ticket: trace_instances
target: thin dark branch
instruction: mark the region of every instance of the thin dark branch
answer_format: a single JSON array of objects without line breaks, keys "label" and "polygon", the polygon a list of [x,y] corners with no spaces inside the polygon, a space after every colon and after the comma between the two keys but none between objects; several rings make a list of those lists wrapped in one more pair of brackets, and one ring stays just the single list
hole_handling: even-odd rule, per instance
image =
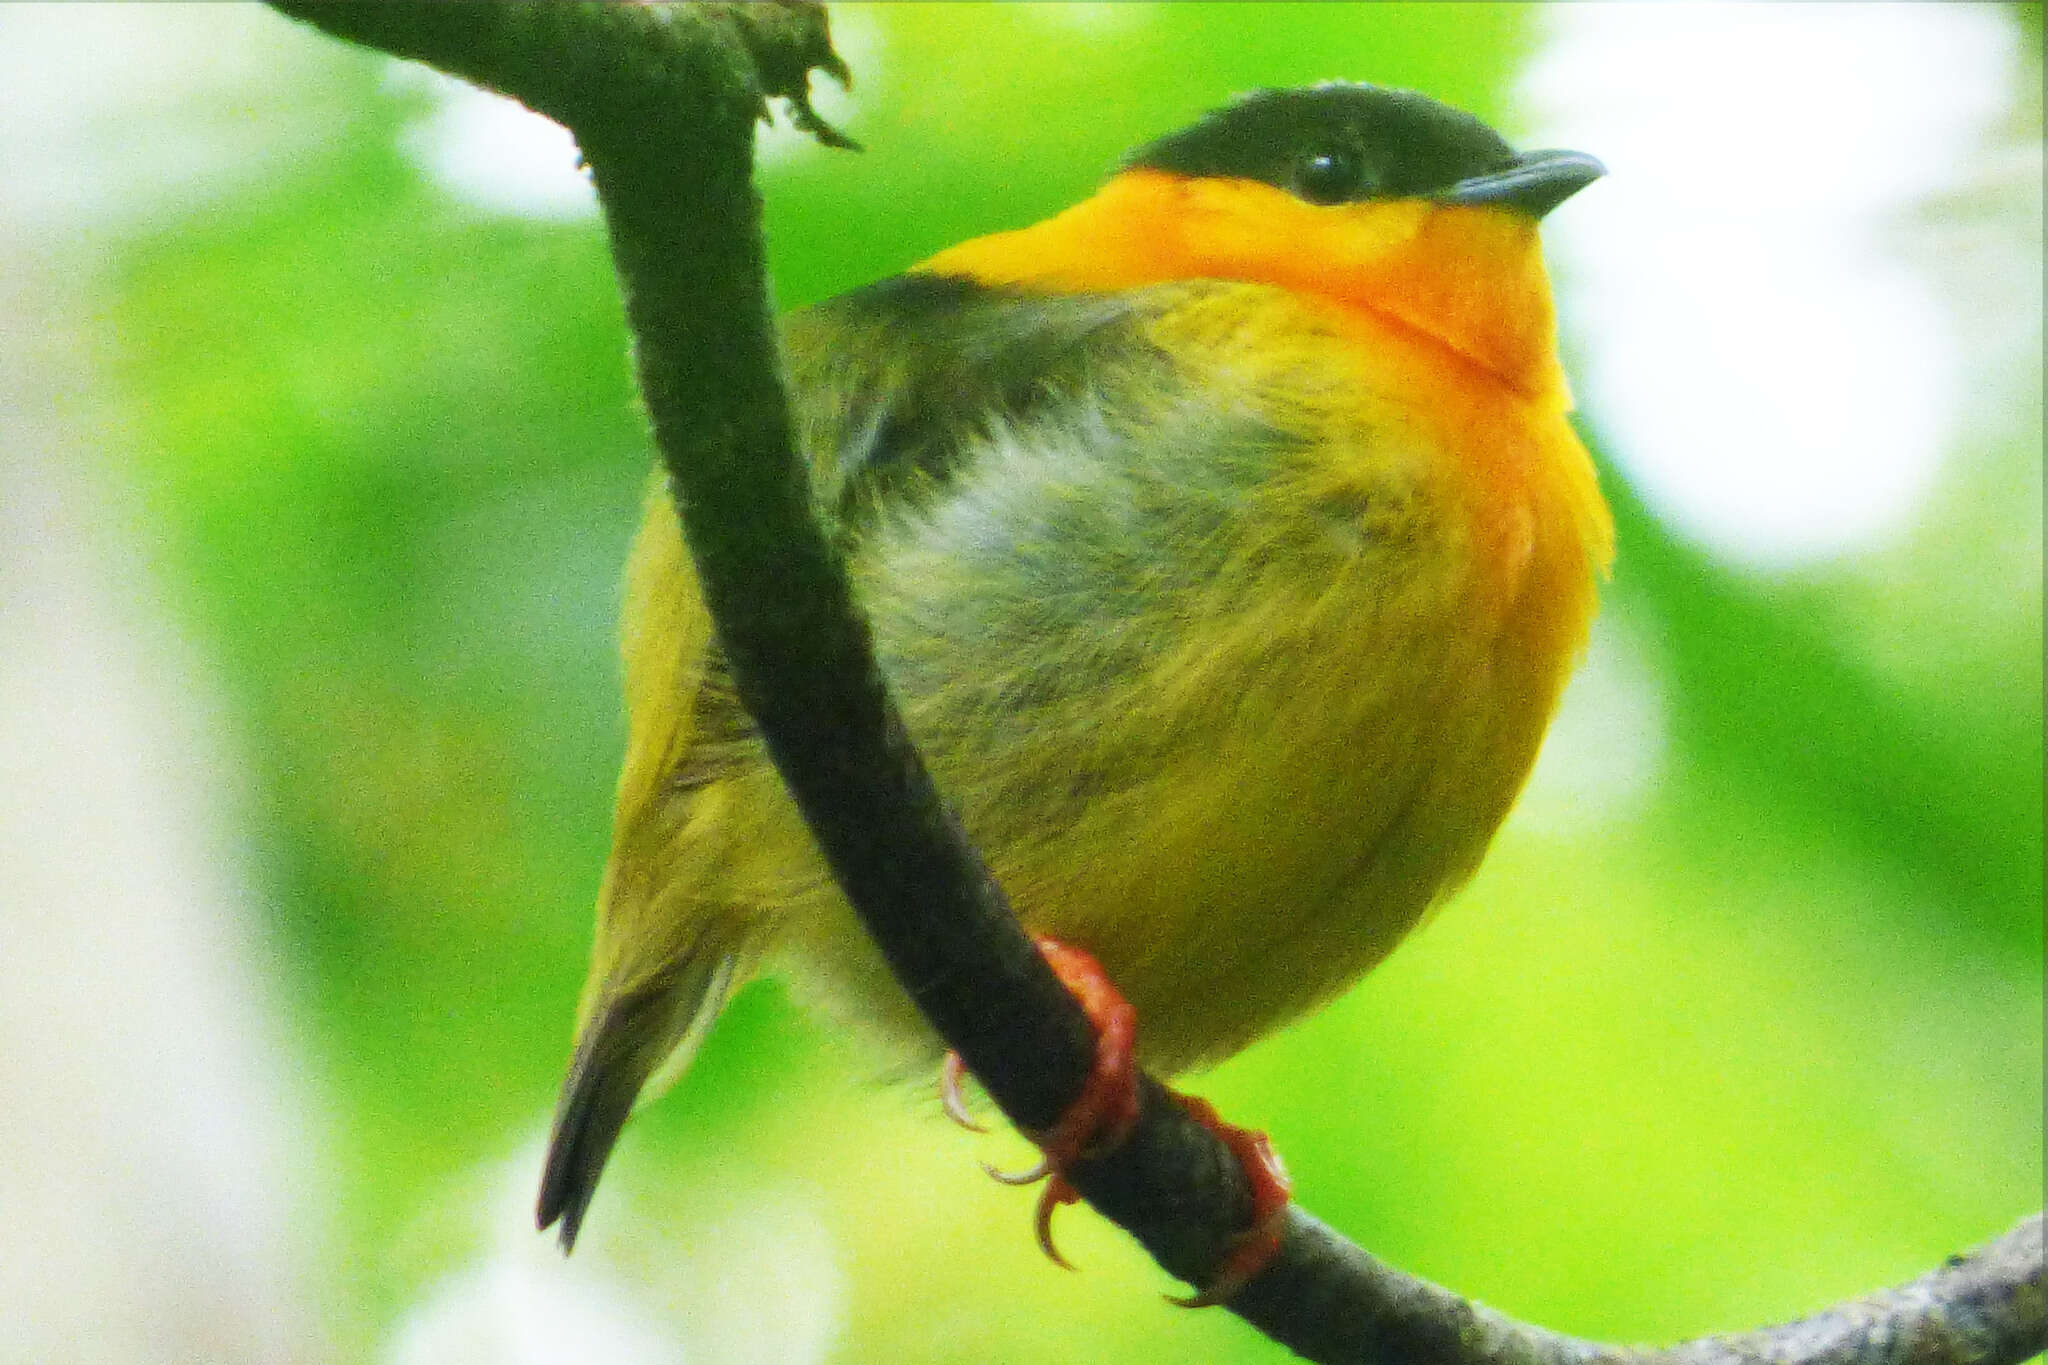
[{"label": "thin dark branch", "polygon": [[1834,1306],[1802,1320],[1746,1333],[1711,1336],[1664,1349],[1602,1345],[1531,1327],[1383,1264],[1303,1214],[1296,1235],[1319,1244],[1318,1269],[1298,1277],[1261,1276],[1231,1305],[1305,1357],[1319,1361],[1400,1362],[1404,1365],[2014,1365],[2048,1349],[2048,1283],[2044,1283],[2043,1215],[2029,1215],[2004,1235],[1902,1286]]},{"label": "thin dark branch", "polygon": [[[357,0],[271,0],[275,7],[335,34],[457,74],[558,119],[576,135],[598,186],[623,292],[641,389],[719,638],[746,703],[846,893],[911,995],[1016,1124],[1046,1129],[1079,1091],[1092,1060],[1092,1028],[1018,926],[1006,900],[932,783],[889,696],[832,546],[813,516],[782,387],[751,166],[753,129],[771,97],[790,101],[800,123],[833,142],[805,99],[811,69],[843,75],[820,8],[810,4],[667,6],[595,3],[361,3]],[[1420,1362],[1743,1361],[2015,1361],[2043,1348],[2044,1321],[2039,1218],[1975,1256],[1895,1292],[1763,1334],[1703,1340],[1663,1354],[1592,1345],[1521,1325],[1384,1266],[1295,1209],[1280,1256],[1229,1307],[1305,1356],[1322,1361]],[[1124,1146],[1072,1172],[1079,1190],[1182,1280],[1204,1281],[1250,1210],[1237,1160],[1147,1079],[1140,1120]]]}]

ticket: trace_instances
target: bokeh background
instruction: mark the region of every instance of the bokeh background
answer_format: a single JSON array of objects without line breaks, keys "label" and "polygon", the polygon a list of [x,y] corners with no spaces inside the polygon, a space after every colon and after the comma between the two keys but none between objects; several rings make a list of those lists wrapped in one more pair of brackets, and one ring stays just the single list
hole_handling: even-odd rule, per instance
[{"label": "bokeh background", "polygon": [[[566,140],[530,115],[241,6],[0,6],[0,1115],[0,1362],[1270,1361],[1282,1354],[1225,1314],[1167,1308],[1164,1277],[1085,1210],[1063,1217],[1069,1275],[1031,1247],[1028,1198],[980,1176],[1022,1146],[943,1125],[925,1092],[875,1082],[767,983],[741,996],[682,1086],[632,1124],[573,1261],[531,1231],[529,1205],[586,949],[620,733],[612,643],[618,572],[648,459],[600,228]],[[1572,370],[1622,535],[1600,633],[1527,795],[1463,900],[1347,998],[1195,1083],[1233,1117],[1269,1128],[1308,1206],[1384,1258],[1530,1320],[1595,1337],[1658,1341],[1777,1320],[1921,1271],[2038,1206],[2042,1191],[2042,22],[2037,6],[844,6],[835,20],[858,87],[824,104],[869,150],[854,157],[768,134],[762,171],[778,297],[793,307],[888,273],[958,238],[1035,219],[1084,195],[1120,152],[1247,88],[1347,76],[1419,88],[1485,116],[1519,141],[1595,151],[1614,172],[1546,225]]]}]

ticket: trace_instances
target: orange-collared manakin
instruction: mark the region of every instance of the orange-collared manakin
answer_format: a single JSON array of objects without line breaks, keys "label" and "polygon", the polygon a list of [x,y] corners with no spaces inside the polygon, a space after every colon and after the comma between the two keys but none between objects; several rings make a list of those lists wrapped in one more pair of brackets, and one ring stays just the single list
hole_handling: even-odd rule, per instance
[{"label": "orange-collared manakin", "polygon": [[[1047,222],[962,243],[900,275],[792,315],[784,332],[787,380],[818,509],[842,545],[883,666],[918,744],[1030,930],[1090,952],[1137,1010],[1139,1059],[1166,1074],[1221,1059],[1354,982],[1474,870],[1525,779],[1590,624],[1613,535],[1588,456],[1570,428],[1536,221],[1602,172],[1583,154],[1515,151],[1478,120],[1411,92],[1336,83],[1255,93],[1131,154],[1097,194]],[[573,1243],[607,1156],[637,1098],[682,1069],[734,989],[760,970],[777,971],[834,1018],[935,1062],[943,1048],[900,991],[830,876],[733,693],[663,485],[655,486],[628,566],[623,638],[629,730],[592,960],[542,1186],[540,1217]]]}]

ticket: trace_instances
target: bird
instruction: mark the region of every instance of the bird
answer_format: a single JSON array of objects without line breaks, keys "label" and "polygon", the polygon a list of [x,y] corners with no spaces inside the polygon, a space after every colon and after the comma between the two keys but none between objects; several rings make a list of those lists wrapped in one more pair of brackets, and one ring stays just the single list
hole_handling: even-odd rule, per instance
[{"label": "bird", "polygon": [[[1588,634],[1613,553],[1613,527],[1588,454],[1573,430],[1537,222],[1605,171],[1582,152],[1515,150],[1481,120],[1415,92],[1353,81],[1253,91],[1128,154],[1090,197],[1040,223],[963,241],[891,277],[788,315],[780,335],[794,430],[819,515],[870,621],[877,658],[912,736],[1030,932],[1099,971],[1136,1013],[1135,1060],[1168,1076],[1218,1062],[1348,988],[1472,875],[1523,784]],[[628,1115],[682,1072],[735,990],[763,973],[894,1064],[937,1064],[946,1047],[917,1014],[832,880],[743,707],[708,618],[663,475],[655,475],[626,570],[621,639],[628,732],[572,1056],[557,1105],[536,1214],[571,1249]]]}]

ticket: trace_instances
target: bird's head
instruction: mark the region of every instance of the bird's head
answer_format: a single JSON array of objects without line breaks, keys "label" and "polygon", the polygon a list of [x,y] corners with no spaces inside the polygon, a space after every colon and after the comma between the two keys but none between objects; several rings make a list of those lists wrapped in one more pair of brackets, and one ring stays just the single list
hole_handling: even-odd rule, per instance
[{"label": "bird's head", "polygon": [[1357,307],[1423,332],[1515,386],[1539,390],[1557,383],[1551,303],[1536,237],[1537,220],[1605,172],[1599,161],[1582,153],[1550,150],[1518,153],[1480,120],[1414,92],[1332,81],[1302,89],[1257,91],[1133,152],[1097,196],[1035,228],[976,240],[932,259],[924,269],[960,269],[989,282],[1100,290],[1175,279],[1213,278],[1274,284]]}]

